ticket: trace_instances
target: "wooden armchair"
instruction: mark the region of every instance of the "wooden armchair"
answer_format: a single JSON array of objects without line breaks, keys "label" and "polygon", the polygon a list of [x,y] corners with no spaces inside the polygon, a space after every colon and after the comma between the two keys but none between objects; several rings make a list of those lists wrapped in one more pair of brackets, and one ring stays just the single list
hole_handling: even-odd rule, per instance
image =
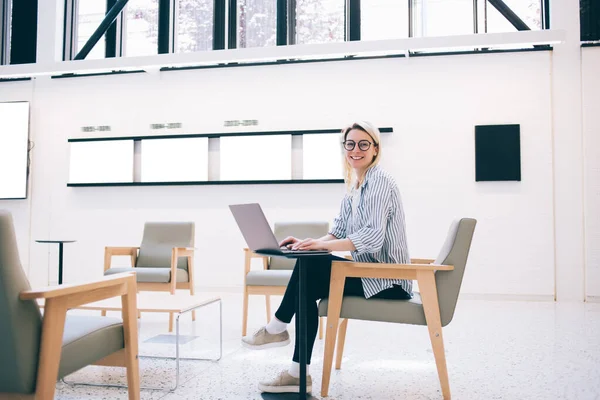
[{"label": "wooden armchair", "polygon": [[[105,247],[104,262],[104,275],[106,276],[117,273],[130,272],[136,273],[138,291],[165,291],[175,294],[177,289],[189,290],[190,295],[194,295],[194,266],[195,224],[191,222],[147,222],[144,226],[143,236],[141,246],[137,247]],[[131,267],[111,267],[112,256],[129,256],[131,260]],[[169,331],[173,331],[173,315],[171,312],[169,322]],[[192,320],[195,320],[195,311],[192,311]],[[104,310],[101,315],[107,315]]]},{"label": "wooden armchair", "polygon": [[[268,257],[257,254],[246,248],[244,250],[244,286],[243,309],[242,336],[247,335],[248,303],[249,295],[264,295],[266,299],[266,309],[267,323],[271,320],[270,295],[284,295],[295,264],[295,260],[278,257]],[[318,238],[327,234],[329,227],[328,222],[280,222],[275,224],[274,229],[274,234],[278,241],[282,240],[288,236],[293,236],[302,238],[309,237]],[[263,270],[251,270],[251,262],[253,258],[258,258],[262,259]],[[323,335],[323,318],[321,318],[319,325],[319,338],[322,339]]]},{"label": "wooden armchair", "polygon": [[[453,317],[475,227],[477,220],[465,218],[453,223],[437,260],[415,259],[411,260],[411,264],[390,264],[345,262],[333,261],[332,266],[330,292],[330,298],[319,303],[319,315],[327,317],[326,338],[324,356],[321,395],[325,398],[328,394],[334,350],[337,341],[336,369],[340,369],[344,347],[348,319],[353,319],[421,325],[427,326],[432,346],[444,400],[449,400],[451,396],[443,342],[442,327],[450,323]],[[366,299],[352,296],[344,297],[343,292],[346,277],[388,278],[418,280],[420,293],[415,293],[413,298],[409,300]],[[340,325],[338,335],[338,324],[343,319]]]},{"label": "wooden armchair", "polygon": [[[0,398],[49,400],[53,399],[57,380],[90,364],[118,366],[126,366],[129,396],[129,400],[140,399],[137,326],[136,283],[134,274],[118,274],[90,283],[64,285],[37,290],[30,290],[29,283],[20,264],[12,220],[8,212],[0,211],[0,301],[0,314],[3,318],[0,327]],[[116,296],[122,297],[122,319],[67,315],[67,310],[80,305]],[[42,318],[37,299],[45,299],[45,310]]]}]

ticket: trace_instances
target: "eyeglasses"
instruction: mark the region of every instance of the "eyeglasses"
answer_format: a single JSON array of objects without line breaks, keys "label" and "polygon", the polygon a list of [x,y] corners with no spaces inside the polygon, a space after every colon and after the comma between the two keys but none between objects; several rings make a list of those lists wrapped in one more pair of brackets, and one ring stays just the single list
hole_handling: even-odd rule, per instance
[{"label": "eyeglasses", "polygon": [[[375,145],[377,144],[371,142],[367,140],[361,140],[358,142],[358,146],[361,151],[368,151],[372,144]],[[356,142],[352,140],[347,140],[342,143],[346,151],[353,151],[356,145]]]}]

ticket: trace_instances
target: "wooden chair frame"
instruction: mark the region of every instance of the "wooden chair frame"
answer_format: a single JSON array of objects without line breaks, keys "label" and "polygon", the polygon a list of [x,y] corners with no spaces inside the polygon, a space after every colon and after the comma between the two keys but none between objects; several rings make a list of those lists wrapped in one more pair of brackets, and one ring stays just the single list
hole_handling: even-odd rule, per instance
[{"label": "wooden chair frame", "polygon": [[[166,283],[151,283],[137,282],[137,291],[162,291],[169,292],[174,295],[177,289],[186,289],[190,291],[190,295],[195,295],[194,282],[194,254],[195,248],[191,247],[173,247],[171,257],[171,281]],[[106,246],[104,256],[104,272],[111,268],[112,256],[129,256],[131,260],[131,267],[135,268],[140,247],[110,247]],[[179,257],[187,257],[188,261],[188,282],[177,282],[177,265]],[[169,332],[173,332],[174,317],[174,313],[169,313]],[[192,310],[192,320],[196,321],[196,312]],[[102,316],[106,316],[106,311],[101,311]]]},{"label": "wooden chair frame", "polygon": [[[67,310],[82,305],[113,297],[120,296],[122,300],[122,313],[125,348],[93,364],[99,365],[127,367],[128,395],[129,400],[140,400],[140,383],[138,353],[138,340],[136,284],[135,274],[124,273],[108,276],[93,282],[81,284],[69,284],[37,290],[24,291],[20,293],[20,300],[33,300],[44,299],[44,311],[36,386],[36,391],[32,398],[39,400],[54,400],[55,389],[58,376],[65,322]],[[13,398],[25,398],[29,397],[16,394]]]},{"label": "wooden chair frame", "polygon": [[348,277],[402,279],[417,280],[425,314],[428,329],[444,400],[450,400],[451,396],[445,355],[437,290],[434,271],[450,271],[455,268],[450,265],[433,265],[434,260],[426,259],[411,259],[411,264],[393,264],[348,262],[332,261],[332,267],[329,302],[328,306],[326,336],[323,365],[321,396],[327,397],[328,393],[335,345],[337,340],[336,368],[340,370],[348,321],[344,318],[339,327],[339,336],[338,332],[345,280]]},{"label": "wooden chair frame", "polygon": [[[185,289],[190,290],[190,294],[194,295],[194,247],[174,247],[172,249],[170,270],[171,268],[171,282],[163,283],[150,283],[138,282],[138,291],[167,291],[174,295],[177,289]],[[130,256],[132,268],[135,268],[140,247],[105,247],[104,262],[104,272],[111,268],[112,256]],[[187,257],[188,261],[188,282],[177,282],[176,278],[177,268],[177,262],[180,257]]]},{"label": "wooden chair frame", "polygon": [[[246,283],[246,275],[250,272],[252,259],[257,258],[262,259],[263,267],[264,271],[269,269],[269,257],[257,254],[247,248],[244,248],[244,255],[245,259],[244,270],[244,283],[243,306],[242,336],[246,336],[247,332],[248,306],[248,301],[249,295],[265,295],[266,303],[266,307],[267,323],[270,322],[271,316],[271,312],[270,295],[276,295],[283,296],[287,287],[288,286],[248,286]],[[322,316],[319,320],[319,339],[323,339],[323,323],[324,319]]]}]

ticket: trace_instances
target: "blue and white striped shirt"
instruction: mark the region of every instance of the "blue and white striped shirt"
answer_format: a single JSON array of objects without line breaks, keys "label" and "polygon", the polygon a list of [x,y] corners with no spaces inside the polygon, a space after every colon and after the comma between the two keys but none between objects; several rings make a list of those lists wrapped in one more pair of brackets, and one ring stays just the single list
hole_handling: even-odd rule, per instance
[{"label": "blue and white striped shirt", "polygon": [[[359,262],[382,263],[397,263],[406,264],[410,263],[405,227],[405,219],[399,191],[396,183],[391,175],[378,166],[374,166],[368,170],[361,186],[355,189],[344,197],[339,214],[334,220],[333,225],[329,233],[339,239],[349,238],[357,249],[352,252],[353,260]],[[412,295],[412,280],[373,278],[361,278],[365,297],[369,298],[382,291],[397,285],[401,286],[406,292]]]}]

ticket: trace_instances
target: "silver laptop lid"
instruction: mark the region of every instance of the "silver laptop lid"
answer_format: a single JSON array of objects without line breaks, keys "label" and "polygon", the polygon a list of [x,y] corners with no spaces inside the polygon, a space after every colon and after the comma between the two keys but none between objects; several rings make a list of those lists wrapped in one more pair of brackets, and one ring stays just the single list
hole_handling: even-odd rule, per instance
[{"label": "silver laptop lid", "polygon": [[279,245],[261,208],[258,203],[245,204],[231,205],[229,207],[247,244],[252,251],[263,250],[279,250]]}]

